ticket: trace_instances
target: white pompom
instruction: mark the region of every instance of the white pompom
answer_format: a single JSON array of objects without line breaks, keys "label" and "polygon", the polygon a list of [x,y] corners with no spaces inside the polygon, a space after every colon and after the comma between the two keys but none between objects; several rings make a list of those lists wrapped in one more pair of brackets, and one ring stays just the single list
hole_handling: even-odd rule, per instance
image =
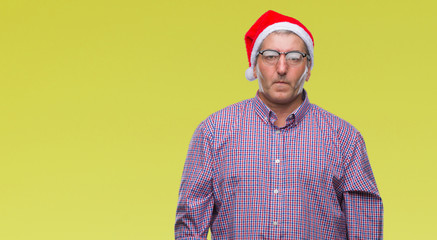
[{"label": "white pompom", "polygon": [[245,71],[245,74],[246,78],[250,81],[252,81],[256,79],[254,75],[253,69],[254,68],[250,67]]}]

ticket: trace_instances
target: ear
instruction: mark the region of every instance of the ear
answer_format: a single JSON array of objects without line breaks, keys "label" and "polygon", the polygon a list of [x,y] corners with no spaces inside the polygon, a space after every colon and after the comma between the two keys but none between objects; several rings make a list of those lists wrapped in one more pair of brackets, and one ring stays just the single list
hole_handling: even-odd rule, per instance
[{"label": "ear", "polygon": [[256,66],[253,66],[253,75],[255,78],[256,80],[258,78],[256,72]]},{"label": "ear", "polygon": [[308,70],[307,73],[305,80],[307,83],[309,79],[311,74],[311,70]]}]

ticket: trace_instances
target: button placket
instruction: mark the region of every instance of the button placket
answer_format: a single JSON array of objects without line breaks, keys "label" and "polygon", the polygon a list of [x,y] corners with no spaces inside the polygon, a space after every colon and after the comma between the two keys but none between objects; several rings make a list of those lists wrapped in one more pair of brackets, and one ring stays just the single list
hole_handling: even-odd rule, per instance
[{"label": "button placket", "polygon": [[283,178],[283,164],[280,164],[282,160],[283,156],[283,140],[283,130],[277,128],[273,126],[273,143],[271,146],[272,159],[271,164],[272,164],[271,189],[271,208],[270,217],[272,224],[270,229],[270,233],[272,237],[279,237],[280,232],[281,230],[278,226],[281,220],[282,212],[282,206],[283,204],[281,191],[283,183],[282,184]]}]

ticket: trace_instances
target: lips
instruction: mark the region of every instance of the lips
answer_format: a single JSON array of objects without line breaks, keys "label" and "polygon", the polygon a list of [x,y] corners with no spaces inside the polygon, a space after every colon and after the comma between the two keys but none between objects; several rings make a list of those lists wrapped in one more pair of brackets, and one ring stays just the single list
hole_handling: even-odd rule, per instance
[{"label": "lips", "polygon": [[278,81],[274,82],[274,84],[289,84],[287,82],[281,81]]}]

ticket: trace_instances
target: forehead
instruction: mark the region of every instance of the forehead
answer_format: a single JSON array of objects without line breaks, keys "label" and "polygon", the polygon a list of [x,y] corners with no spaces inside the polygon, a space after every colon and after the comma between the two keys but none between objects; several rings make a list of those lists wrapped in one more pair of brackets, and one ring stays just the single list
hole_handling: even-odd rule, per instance
[{"label": "forehead", "polygon": [[290,32],[286,33],[281,33],[273,32],[266,37],[261,45],[261,46],[260,50],[271,49],[279,51],[291,51],[295,50],[300,51],[305,51],[305,45],[303,41],[300,37],[295,34]]}]

